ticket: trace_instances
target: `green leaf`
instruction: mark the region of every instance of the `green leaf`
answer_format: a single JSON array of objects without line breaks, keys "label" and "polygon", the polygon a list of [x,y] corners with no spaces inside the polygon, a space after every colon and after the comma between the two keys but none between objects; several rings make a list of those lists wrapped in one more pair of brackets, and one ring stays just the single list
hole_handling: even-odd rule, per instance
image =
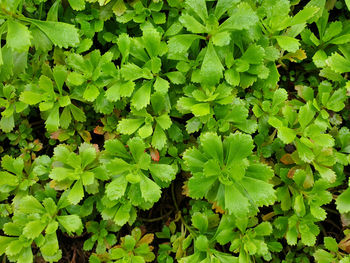
[{"label": "green leaf", "polygon": [[283,35],[279,36],[275,36],[276,39],[280,47],[285,50],[292,53],[296,52],[299,48],[300,45],[298,40],[292,37],[287,36]]},{"label": "green leaf", "polygon": [[84,143],[80,145],[79,150],[79,155],[81,158],[81,162],[82,168],[84,168],[90,164],[95,160],[97,155],[95,147],[93,145],[86,143]]},{"label": "green leaf", "polygon": [[200,73],[202,83],[210,85],[216,85],[220,80],[223,76],[223,71],[224,69],[212,43],[210,42],[207,48],[201,68]]},{"label": "green leaf", "polygon": [[79,216],[77,215],[66,215],[62,216],[57,216],[57,219],[60,225],[70,234],[73,232],[77,232],[83,229],[83,225],[81,220]]},{"label": "green leaf", "polygon": [[205,153],[212,158],[219,161],[221,164],[223,161],[223,147],[221,139],[217,134],[211,133],[206,133],[202,135],[201,140],[201,144],[203,148],[204,153]]},{"label": "green leaf", "polygon": [[45,122],[45,128],[50,132],[57,131],[59,126],[60,126],[59,113],[59,106],[60,105],[56,104],[55,105],[50,111],[48,117]]},{"label": "green leaf", "polygon": [[79,86],[83,84],[85,81],[85,77],[81,74],[77,72],[73,71],[75,72],[70,72],[67,77],[67,82],[68,82],[75,86]]},{"label": "green leaf", "polygon": [[143,69],[136,65],[131,63],[129,63],[127,64],[122,66],[121,71],[122,77],[123,75],[124,80],[129,81],[133,81],[138,79],[143,78],[151,79],[152,77],[143,70]]},{"label": "green leaf", "polygon": [[288,144],[294,141],[295,138],[297,133],[296,131],[287,127],[281,127],[279,128],[278,129],[278,138],[279,138],[286,144]]},{"label": "green leaf", "polygon": [[294,201],[294,205],[293,207],[295,212],[299,217],[303,217],[304,216],[306,212],[305,207],[304,200],[302,195],[298,195],[298,197],[297,195]]},{"label": "green leaf", "polygon": [[83,98],[90,102],[93,102],[97,97],[100,93],[99,89],[95,86],[96,85],[91,84],[89,85],[88,85],[83,94]]},{"label": "green leaf", "polygon": [[79,180],[75,182],[73,186],[70,190],[68,195],[68,199],[70,203],[75,205],[79,203],[83,198],[84,196],[84,192],[83,185],[81,180]]},{"label": "green leaf", "polygon": [[[121,175],[126,172],[130,171],[132,167],[132,165],[131,165],[123,160],[124,159],[115,158],[105,165],[108,171],[111,175]],[[129,157],[131,156],[127,155],[127,159],[131,158]],[[122,179],[118,177],[120,181]]]},{"label": "green leaf", "polygon": [[132,134],[144,123],[144,119],[140,119],[123,119],[120,121],[119,122],[117,128],[120,133],[125,134],[131,135]]},{"label": "green leaf", "polygon": [[325,246],[329,251],[336,252],[338,251],[338,245],[335,239],[331,237],[324,237],[324,242]]},{"label": "green leaf", "polygon": [[85,8],[85,0],[68,0],[69,3],[73,10],[78,11],[84,10]]},{"label": "green leaf", "polygon": [[20,211],[27,214],[39,213],[40,214],[45,212],[45,210],[44,208],[36,198],[32,196],[25,196],[27,197],[23,197],[20,202]]},{"label": "green leaf", "polygon": [[210,112],[210,104],[208,103],[200,103],[193,105],[191,108],[192,113],[197,117],[202,116],[208,115]]},{"label": "green leaf", "polygon": [[7,22],[7,33],[6,42],[11,49],[18,52],[26,52],[31,44],[32,35],[26,26],[12,19],[8,19]]},{"label": "green leaf", "polygon": [[202,235],[199,235],[195,240],[194,245],[196,249],[202,252],[204,252],[208,250],[209,248],[209,242],[206,236]]},{"label": "green leaf", "polygon": [[164,164],[151,164],[149,169],[152,175],[153,176],[162,181],[166,182],[170,182],[173,180],[174,180],[176,172],[174,168],[170,165]]},{"label": "green leaf", "polygon": [[327,109],[337,112],[343,109],[345,106],[344,102],[345,102],[347,98],[346,91],[345,89],[337,89],[331,96],[328,100],[326,105]]},{"label": "green leaf", "polygon": [[173,84],[184,84],[186,82],[186,78],[182,72],[175,71],[173,72],[168,72],[165,74],[168,78]]},{"label": "green leaf", "polygon": [[306,6],[296,14],[292,19],[290,25],[293,26],[293,25],[302,24],[306,22],[316,14],[319,10],[319,8],[315,6]]},{"label": "green leaf", "polygon": [[45,242],[44,244],[40,246],[40,250],[43,256],[46,261],[57,261],[61,259],[62,255],[61,250],[59,250],[59,247],[56,233],[54,232],[55,233],[47,234],[45,236]]},{"label": "green leaf", "polygon": [[34,25],[36,26],[47,35],[47,36],[53,43],[55,45],[62,48],[74,47],[78,45],[79,41],[79,36],[78,31],[73,25],[65,23],[59,22],[45,21],[41,21],[33,19],[26,18],[25,20],[29,21],[30,22]]},{"label": "green leaf", "polygon": [[9,173],[5,172],[0,172],[0,185],[1,185],[17,186],[19,182],[19,181],[17,177]]},{"label": "green leaf", "polygon": [[342,214],[350,212],[350,188],[347,188],[346,190],[337,197],[336,202],[337,207],[338,211]]},{"label": "green leaf", "polygon": [[13,240],[13,241],[9,243],[7,247],[5,252],[7,256],[12,256],[16,255],[20,253],[24,246],[23,241],[17,240]]},{"label": "green leaf", "polygon": [[1,236],[0,237],[0,255],[4,254],[6,249],[9,243],[10,245],[11,241],[15,240],[14,239],[13,237]]},{"label": "green leaf", "polygon": [[267,236],[271,234],[273,230],[272,226],[270,222],[263,222],[258,225],[258,226],[254,228],[255,233],[260,236]]},{"label": "green leaf", "polygon": [[319,68],[325,67],[326,65],[327,54],[323,50],[319,50],[314,54],[313,59],[313,61],[315,65]]},{"label": "green leaf", "polygon": [[338,73],[341,73],[350,72],[350,61],[342,56],[335,52],[331,56],[326,59],[326,64],[333,70]]},{"label": "green leaf", "polygon": [[225,207],[229,212],[229,214],[233,214],[237,217],[245,216],[248,214],[249,210],[249,200],[233,185],[226,185],[225,188]]},{"label": "green leaf", "polygon": [[186,5],[192,9],[202,20],[202,21],[206,21],[207,17],[208,17],[208,13],[207,9],[206,2],[205,0],[186,0]]},{"label": "green leaf", "polygon": [[305,128],[311,121],[314,117],[316,113],[313,109],[311,105],[311,103],[308,103],[301,107],[300,106],[299,115],[298,113],[298,118],[300,125],[302,129],[306,129]]},{"label": "green leaf", "polygon": [[32,249],[31,247],[27,247],[25,248],[21,251],[20,257],[19,255],[17,262],[18,263],[29,263],[33,262],[33,256]]},{"label": "green leaf", "polygon": [[152,124],[149,123],[144,125],[138,130],[139,137],[140,136],[142,139],[147,138],[152,135],[153,131]]},{"label": "green leaf", "polygon": [[59,103],[60,107],[64,107],[69,105],[70,103],[71,105],[71,101],[69,96],[63,96],[59,97]]},{"label": "green leaf", "polygon": [[155,29],[151,27],[149,28],[145,28],[143,31],[143,35],[142,37],[143,43],[150,57],[156,57],[157,55],[162,53],[161,50],[161,34]]},{"label": "green leaf", "polygon": [[161,195],[161,191],[159,186],[154,182],[150,179],[144,176],[141,177],[140,186],[141,194],[143,199],[147,202],[154,203],[158,201]]},{"label": "green leaf", "polygon": [[63,65],[57,65],[59,66],[55,66],[53,70],[53,75],[59,92],[62,96],[62,89],[65,82],[67,78],[68,73],[66,69]]},{"label": "green leaf", "polygon": [[105,143],[104,147],[105,147],[107,153],[111,155],[113,155],[113,157],[120,157],[128,159],[130,158],[130,156],[125,147],[118,139],[109,139],[111,140],[106,140]]},{"label": "green leaf", "polygon": [[206,28],[191,15],[185,13],[180,16],[179,20],[187,30],[193,33],[199,34],[204,33],[207,31]]},{"label": "green leaf", "polygon": [[228,151],[226,154],[225,160],[228,165],[232,164],[235,162],[240,161],[247,157],[251,154],[254,147],[253,142],[253,141],[250,135],[235,133],[226,138],[225,145],[227,147]]},{"label": "green leaf", "polygon": [[3,116],[0,121],[0,126],[1,130],[2,130],[6,133],[10,133],[13,129],[15,125],[14,120],[14,116],[12,115],[8,117],[5,117]]},{"label": "green leaf", "polygon": [[297,140],[295,141],[298,154],[300,158],[304,161],[308,163],[312,162],[314,160],[315,156],[311,149],[309,148],[303,143],[299,140]]},{"label": "green leaf", "polygon": [[226,32],[221,32],[213,35],[212,38],[213,44],[216,46],[225,46],[230,44],[231,40],[231,36],[229,32],[225,31]]},{"label": "green leaf", "polygon": [[169,86],[169,82],[158,76],[157,76],[156,80],[154,84],[154,87],[155,91],[163,93],[167,93],[170,85]]},{"label": "green leaf", "polygon": [[131,105],[137,109],[137,110],[141,110],[141,109],[146,107],[150,102],[150,98],[151,92],[152,82],[150,81],[146,82],[134,93],[134,94],[131,100]]},{"label": "green leaf", "polygon": [[20,236],[22,234],[23,228],[21,226],[17,224],[12,222],[7,222],[9,223],[5,223],[3,227],[3,230],[6,235],[13,236]]},{"label": "green leaf", "polygon": [[244,3],[239,4],[230,14],[230,17],[223,22],[219,27],[219,32],[237,30],[247,29],[254,25],[259,21],[258,17],[254,11],[252,9],[248,3]]},{"label": "green leaf", "polygon": [[41,222],[40,220],[35,220],[37,221],[32,221],[26,224],[23,230],[23,235],[29,239],[33,239],[39,236],[46,226],[46,225]]},{"label": "green leaf", "polygon": [[[265,56],[265,52],[263,48],[261,46],[257,45],[250,45],[241,58],[241,60],[245,60],[244,61],[249,63],[250,64],[260,64],[262,63]],[[280,89],[279,89],[274,93],[279,92]]]},{"label": "green leaf", "polygon": [[123,0],[117,0],[113,6],[112,11],[113,9],[113,13],[117,16],[119,16],[123,15],[126,10],[126,8],[125,4]]},{"label": "green leaf", "polygon": [[121,226],[127,223],[130,217],[131,203],[127,202],[129,203],[122,204],[119,208],[116,214],[113,219],[113,220],[116,224]]},{"label": "green leaf", "polygon": [[225,12],[236,4],[240,0],[218,0],[216,5],[215,12],[215,16],[219,19]]},{"label": "green leaf", "polygon": [[208,218],[203,213],[195,212],[192,216],[191,221],[192,219],[192,225],[198,229],[201,233],[205,233],[207,231],[208,227]]},{"label": "green leaf", "polygon": [[22,172],[24,167],[24,162],[22,158],[14,158],[8,155],[6,155],[2,158],[1,165],[4,169],[17,175],[22,176]]},{"label": "green leaf", "polygon": [[137,137],[133,137],[128,141],[128,145],[131,153],[135,161],[138,162],[145,154],[145,150],[146,146],[144,142],[141,138]]},{"label": "green leaf", "polygon": [[161,149],[166,145],[167,139],[167,138],[163,130],[159,124],[157,124],[154,131],[152,138],[152,143],[151,143],[153,147],[160,150]]},{"label": "green leaf", "polygon": [[117,200],[121,198],[124,194],[128,183],[124,176],[119,176],[106,186],[106,190],[105,191],[107,195],[110,200]]},{"label": "green leaf", "polygon": [[168,56],[172,56],[174,54],[185,54],[191,46],[193,42],[197,39],[201,38],[200,36],[192,34],[187,34],[183,35],[179,34],[181,35],[177,35],[170,38],[168,42],[169,52]]},{"label": "green leaf", "polygon": [[313,255],[317,263],[325,263],[334,262],[336,260],[332,254],[322,249],[317,249]]},{"label": "green leaf", "polygon": [[76,106],[72,104],[71,104],[68,106],[75,120],[76,120],[80,122],[84,122],[86,121],[86,117],[84,112],[79,108]]},{"label": "green leaf", "polygon": [[172,124],[171,118],[170,118],[168,114],[164,114],[160,116],[155,118],[157,122],[163,130],[167,130]]}]

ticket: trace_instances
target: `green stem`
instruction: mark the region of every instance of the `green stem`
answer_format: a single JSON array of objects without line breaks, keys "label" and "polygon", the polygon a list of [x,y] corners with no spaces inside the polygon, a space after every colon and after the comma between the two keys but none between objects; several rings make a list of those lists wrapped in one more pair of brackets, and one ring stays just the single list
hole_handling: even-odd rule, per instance
[{"label": "green stem", "polygon": [[19,13],[22,13],[23,9],[23,0],[21,0],[19,6]]},{"label": "green stem", "polygon": [[196,233],[194,233],[192,229],[188,226],[183,217],[180,210],[179,209],[175,195],[174,184],[175,183],[172,183],[171,188],[171,193],[174,205],[176,209],[176,212],[179,214],[181,222],[192,236],[195,237],[197,236]]},{"label": "green stem", "polygon": [[41,20],[42,13],[43,7],[43,2],[40,3],[39,12],[39,20]]},{"label": "green stem", "polygon": [[173,211],[169,211],[169,212],[162,216],[154,218],[151,218],[151,219],[139,217],[142,221],[147,222],[154,222],[162,220],[171,214]]}]

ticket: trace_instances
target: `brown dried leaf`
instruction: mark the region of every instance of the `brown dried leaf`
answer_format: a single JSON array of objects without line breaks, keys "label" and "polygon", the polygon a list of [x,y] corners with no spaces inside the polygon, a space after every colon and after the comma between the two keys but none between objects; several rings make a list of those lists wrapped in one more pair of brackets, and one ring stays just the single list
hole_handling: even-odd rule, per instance
[{"label": "brown dried leaf", "polygon": [[215,201],[212,206],[212,209],[214,209],[216,213],[224,214],[225,212],[224,208],[223,210],[220,206],[219,207]]},{"label": "brown dried leaf", "polygon": [[59,136],[63,131],[60,129],[56,131],[52,133],[51,132],[50,138],[56,140],[58,140]]},{"label": "brown dried leaf", "polygon": [[338,245],[339,248],[348,253],[350,253],[350,234],[348,234],[343,240],[342,239]]},{"label": "brown dried leaf", "polygon": [[347,227],[350,226],[350,213],[345,213],[347,214],[341,214],[341,219],[342,225],[343,227]]},{"label": "brown dried leaf", "polygon": [[296,62],[298,60],[300,61],[305,59],[306,58],[307,58],[305,51],[302,49],[301,49],[297,50],[297,51],[293,53],[289,53],[284,56],[283,55],[283,59],[287,59],[291,61],[292,62]]},{"label": "brown dried leaf", "polygon": [[189,194],[188,181],[185,181],[182,187],[182,194],[188,197],[189,197]]},{"label": "brown dried leaf", "polygon": [[106,132],[102,129],[104,128],[100,126],[97,126],[95,127],[93,132],[96,134],[101,135],[102,135]]},{"label": "brown dried leaf", "polygon": [[152,242],[154,238],[154,234],[152,233],[150,233],[145,235],[139,240],[138,245],[144,244],[148,244],[147,245],[151,243]]},{"label": "brown dried leaf", "polygon": [[294,164],[295,162],[292,157],[291,154],[284,154],[281,158],[280,160],[283,164],[288,165],[290,164]]},{"label": "brown dried leaf", "polygon": [[82,138],[84,141],[89,143],[90,142],[92,138],[90,132],[89,132],[85,130],[84,131],[80,131],[79,133]]},{"label": "brown dried leaf", "polygon": [[295,173],[298,168],[299,167],[295,166],[293,167],[289,170],[289,171],[287,175],[287,177],[292,179]]}]

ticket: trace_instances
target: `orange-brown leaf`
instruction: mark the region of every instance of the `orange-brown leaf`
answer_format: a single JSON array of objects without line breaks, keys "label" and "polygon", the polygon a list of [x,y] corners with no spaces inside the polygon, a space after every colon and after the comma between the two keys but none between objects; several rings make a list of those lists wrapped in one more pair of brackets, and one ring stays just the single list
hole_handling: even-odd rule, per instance
[{"label": "orange-brown leaf", "polygon": [[281,157],[280,161],[284,164],[286,165],[293,164],[295,163],[291,155],[292,154],[285,154]]},{"label": "orange-brown leaf", "polygon": [[59,136],[62,132],[62,130],[60,129],[56,131],[52,133],[51,132],[50,138],[53,139],[58,140]]},{"label": "orange-brown leaf", "polygon": [[224,214],[225,212],[225,210],[219,206],[218,206],[216,202],[214,202],[212,206],[212,209],[214,209],[216,213]]},{"label": "orange-brown leaf", "polygon": [[151,148],[150,151],[150,153],[152,160],[158,162],[160,158],[159,151],[156,149]]},{"label": "orange-brown leaf", "polygon": [[94,131],[93,131],[95,134],[102,135],[105,133],[103,129],[104,128],[100,126],[96,126],[94,129]]},{"label": "orange-brown leaf", "polygon": [[295,166],[293,167],[289,170],[289,171],[287,175],[288,178],[293,178],[293,177],[295,173],[298,168]]}]

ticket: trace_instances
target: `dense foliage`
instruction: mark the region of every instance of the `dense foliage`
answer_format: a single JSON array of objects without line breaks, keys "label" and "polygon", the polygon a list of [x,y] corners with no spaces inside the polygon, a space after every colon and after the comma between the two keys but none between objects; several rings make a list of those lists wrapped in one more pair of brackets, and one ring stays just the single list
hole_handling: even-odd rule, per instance
[{"label": "dense foliage", "polygon": [[314,262],[350,262],[350,189],[349,185],[350,141],[350,21],[349,0],[19,0],[0,0],[0,144],[0,248],[1,262],[133,262],[185,263]]}]

